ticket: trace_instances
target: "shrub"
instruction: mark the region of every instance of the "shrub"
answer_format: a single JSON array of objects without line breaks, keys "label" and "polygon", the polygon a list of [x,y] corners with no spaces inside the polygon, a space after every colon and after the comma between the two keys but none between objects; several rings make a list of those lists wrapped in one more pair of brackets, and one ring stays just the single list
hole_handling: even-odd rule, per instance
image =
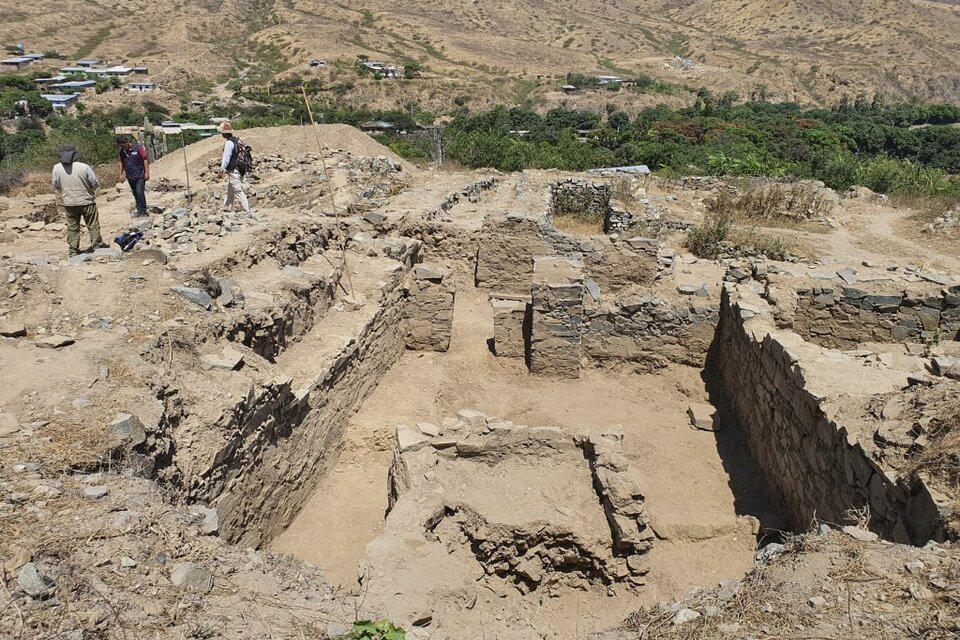
[{"label": "shrub", "polygon": [[354,623],[351,631],[344,637],[348,640],[405,640],[406,635],[404,630],[395,626],[387,620],[374,621],[359,621]]},{"label": "shrub", "polygon": [[733,215],[728,209],[706,214],[704,221],[697,227],[689,231],[685,243],[694,255],[708,259],[715,259],[720,256],[723,248],[722,243],[726,241],[733,227]]}]

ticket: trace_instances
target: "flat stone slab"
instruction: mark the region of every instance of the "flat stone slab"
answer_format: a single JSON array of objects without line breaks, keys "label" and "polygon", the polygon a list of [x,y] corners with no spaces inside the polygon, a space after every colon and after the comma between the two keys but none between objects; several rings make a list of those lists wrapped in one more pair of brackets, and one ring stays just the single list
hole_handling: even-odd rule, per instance
[{"label": "flat stone slab", "polygon": [[27,335],[26,326],[22,323],[16,322],[9,320],[0,320],[0,336],[7,337],[22,337]]},{"label": "flat stone slab", "polygon": [[74,344],[75,340],[69,337],[57,334],[49,336],[38,338],[35,342],[36,347],[56,349]]},{"label": "flat stone slab", "polygon": [[201,361],[205,369],[218,369],[231,371],[236,370],[242,365],[244,357],[242,353],[228,346],[223,348],[219,354],[208,354],[201,356]]},{"label": "flat stone slab", "polygon": [[200,306],[207,310],[211,309],[213,302],[212,298],[204,291],[198,288],[186,287],[171,287],[171,291]]}]

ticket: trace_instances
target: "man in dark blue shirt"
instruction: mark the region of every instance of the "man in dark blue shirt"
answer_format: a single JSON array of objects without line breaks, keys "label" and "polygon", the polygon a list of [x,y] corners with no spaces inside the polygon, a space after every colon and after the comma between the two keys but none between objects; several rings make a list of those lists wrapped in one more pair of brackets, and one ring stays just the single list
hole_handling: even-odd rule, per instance
[{"label": "man in dark blue shirt", "polygon": [[148,215],[145,193],[145,184],[150,178],[149,161],[145,148],[139,144],[134,144],[131,136],[124,134],[117,137],[117,141],[119,148],[120,178],[128,181],[136,202],[136,217],[144,217]]}]

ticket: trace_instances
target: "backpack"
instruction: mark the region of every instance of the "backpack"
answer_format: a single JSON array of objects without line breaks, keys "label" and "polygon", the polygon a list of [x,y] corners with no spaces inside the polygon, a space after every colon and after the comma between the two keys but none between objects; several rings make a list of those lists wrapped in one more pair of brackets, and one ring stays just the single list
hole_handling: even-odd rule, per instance
[{"label": "backpack", "polygon": [[238,171],[241,176],[245,175],[253,169],[254,165],[252,154],[252,147],[245,144],[240,138],[234,138],[234,148],[232,154],[232,160],[230,165]]}]

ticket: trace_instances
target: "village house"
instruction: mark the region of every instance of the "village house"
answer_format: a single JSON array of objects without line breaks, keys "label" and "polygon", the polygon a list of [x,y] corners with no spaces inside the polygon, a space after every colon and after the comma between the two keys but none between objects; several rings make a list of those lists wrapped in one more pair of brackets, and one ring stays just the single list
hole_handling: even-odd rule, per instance
[{"label": "village house", "polygon": [[59,110],[66,109],[76,103],[79,98],[79,94],[73,93],[75,94],[41,94],[42,98],[50,102],[53,108]]},{"label": "village house", "polygon": [[131,91],[144,92],[152,91],[156,89],[156,84],[152,82],[144,82],[131,82],[126,85],[127,90]]}]

